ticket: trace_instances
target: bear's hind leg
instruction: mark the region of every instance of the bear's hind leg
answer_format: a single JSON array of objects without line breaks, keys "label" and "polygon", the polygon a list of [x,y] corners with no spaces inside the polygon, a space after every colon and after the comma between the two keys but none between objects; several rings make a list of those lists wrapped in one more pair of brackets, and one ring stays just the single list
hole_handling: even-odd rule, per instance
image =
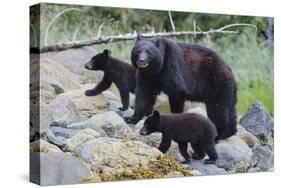
[{"label": "bear's hind leg", "polygon": [[227,138],[225,134],[225,128],[227,128],[229,117],[228,109],[222,105],[214,102],[210,103],[212,102],[206,104],[207,110],[207,114],[209,118],[215,125],[217,130],[218,136],[216,137],[216,141]]},{"label": "bear's hind leg", "polygon": [[190,156],[187,151],[188,147],[187,143],[183,142],[182,143],[178,143],[179,151],[180,149],[180,154],[186,159],[185,163],[190,163],[191,162],[190,157]]},{"label": "bear's hind leg", "polygon": [[230,108],[229,113],[229,123],[228,127],[230,130],[228,135],[229,137],[233,135],[237,132],[237,116],[235,106],[234,106]]},{"label": "bear's hind leg", "polygon": [[206,164],[211,164],[215,163],[216,159],[217,161],[218,155],[216,151],[215,146],[214,144],[216,143],[211,143],[213,144],[209,144],[206,149],[206,152],[209,157],[209,159],[207,159],[203,162]]},{"label": "bear's hind leg", "polygon": [[182,113],[184,109],[185,96],[183,95],[171,95],[173,96],[169,96],[169,100],[170,108],[172,113]]},{"label": "bear's hind leg", "polygon": [[204,148],[200,146],[200,143],[191,143],[192,149],[193,147],[194,153],[192,155],[192,159],[199,160],[203,159],[205,157],[206,153],[204,149],[202,149]]},{"label": "bear's hind leg", "polygon": [[124,111],[126,111],[128,109],[129,105],[129,96],[130,98],[129,93],[129,91],[124,89],[123,89],[118,92],[120,92],[121,100],[123,107],[120,107],[119,110]]}]

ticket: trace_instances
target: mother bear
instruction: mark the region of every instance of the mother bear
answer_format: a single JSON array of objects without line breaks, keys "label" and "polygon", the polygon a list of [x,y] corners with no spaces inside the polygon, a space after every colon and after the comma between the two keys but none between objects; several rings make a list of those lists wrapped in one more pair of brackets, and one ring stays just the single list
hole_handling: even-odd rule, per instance
[{"label": "mother bear", "polygon": [[216,140],[228,138],[237,132],[236,123],[237,119],[235,106],[237,101],[237,86],[231,69],[217,53],[210,49],[199,45],[180,42],[176,42],[162,38],[145,38],[138,35],[136,42],[132,50],[131,59],[133,65],[137,68],[136,79],[137,84],[136,89],[136,103],[134,115],[126,119],[126,122],[135,124],[144,116],[146,111],[152,111],[157,95],[162,91],[168,95],[170,107],[172,113],[179,113],[183,112],[185,100],[205,102],[208,116],[216,126],[218,133]]}]

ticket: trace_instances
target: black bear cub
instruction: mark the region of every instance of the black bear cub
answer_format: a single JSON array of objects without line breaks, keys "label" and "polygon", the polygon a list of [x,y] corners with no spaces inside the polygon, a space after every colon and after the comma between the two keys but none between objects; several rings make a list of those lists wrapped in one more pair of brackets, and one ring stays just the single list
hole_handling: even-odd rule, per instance
[{"label": "black bear cub", "polygon": [[134,93],[136,85],[136,78],[135,80],[136,69],[131,65],[115,58],[111,57],[111,51],[106,48],[103,52],[96,55],[87,63],[86,62],[85,68],[89,70],[99,70],[104,71],[104,75],[102,80],[97,84],[95,88],[88,90],[86,90],[85,95],[88,96],[94,96],[99,94],[109,88],[112,82],[116,85],[119,91],[123,107],[120,107],[119,110],[124,111],[128,109],[129,105],[129,92]]},{"label": "black bear cub", "polygon": [[215,147],[215,140],[217,133],[215,125],[208,119],[201,115],[192,113],[188,114],[174,114],[160,115],[158,111],[154,111],[152,115],[151,115],[145,120],[144,125],[140,131],[140,135],[148,135],[154,132],[162,132],[162,139],[160,144],[159,149],[163,154],[169,149],[172,140],[178,143],[178,145],[181,155],[185,158],[187,163],[190,163],[190,157],[187,151],[188,143],[190,143],[194,151],[192,158],[197,160],[205,158],[206,153],[210,158],[205,160],[205,164],[212,164],[216,161],[218,156]]}]

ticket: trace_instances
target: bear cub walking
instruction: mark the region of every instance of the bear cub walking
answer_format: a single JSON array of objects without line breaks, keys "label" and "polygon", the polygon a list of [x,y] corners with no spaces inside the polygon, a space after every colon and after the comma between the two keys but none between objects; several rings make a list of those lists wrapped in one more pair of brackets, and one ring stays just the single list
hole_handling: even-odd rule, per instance
[{"label": "bear cub walking", "polygon": [[96,55],[85,65],[85,68],[89,70],[99,70],[104,71],[104,75],[102,80],[98,83],[94,89],[86,90],[85,95],[88,96],[94,96],[99,94],[107,89],[111,86],[112,82],[116,85],[119,91],[123,107],[120,107],[119,110],[124,111],[128,109],[129,105],[129,92],[135,93],[136,81],[135,77],[136,69],[131,65],[115,58],[111,57],[111,51],[106,48],[103,52]]},{"label": "bear cub walking", "polygon": [[178,145],[181,155],[185,158],[187,163],[191,163],[190,156],[187,151],[188,143],[190,143],[194,151],[192,158],[196,160],[199,160],[204,158],[206,154],[209,156],[209,159],[204,160],[205,164],[212,164],[216,161],[218,156],[215,147],[215,140],[217,133],[215,125],[208,119],[201,115],[192,113],[188,114],[174,114],[160,115],[158,111],[154,111],[152,115],[151,115],[145,120],[144,125],[140,131],[140,135],[148,135],[155,132],[162,132],[162,139],[160,144],[159,149],[162,153],[166,153],[170,146],[172,140],[178,143]]}]

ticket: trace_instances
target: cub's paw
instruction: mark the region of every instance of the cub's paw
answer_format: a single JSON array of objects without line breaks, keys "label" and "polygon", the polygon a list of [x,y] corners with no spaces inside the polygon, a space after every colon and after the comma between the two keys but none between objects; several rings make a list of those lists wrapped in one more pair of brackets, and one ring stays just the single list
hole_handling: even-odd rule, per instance
[{"label": "cub's paw", "polygon": [[192,159],[196,160],[200,160],[204,158],[204,156],[201,156],[196,153],[193,153],[191,157],[192,157]]},{"label": "cub's paw", "polygon": [[183,164],[190,164],[191,162],[191,160],[189,159],[184,161],[180,162]]},{"label": "cub's paw", "polygon": [[93,96],[98,95],[93,91],[95,90],[89,89],[91,90],[86,90],[85,93],[86,96]]},{"label": "cub's paw", "polygon": [[127,124],[135,124],[134,119],[134,117],[125,117],[124,120]]},{"label": "cub's paw", "polygon": [[204,160],[204,163],[207,164],[214,164],[215,162],[216,161],[211,159],[208,159]]},{"label": "cub's paw", "polygon": [[120,111],[125,111],[129,108],[127,107],[122,107],[118,108]]}]

